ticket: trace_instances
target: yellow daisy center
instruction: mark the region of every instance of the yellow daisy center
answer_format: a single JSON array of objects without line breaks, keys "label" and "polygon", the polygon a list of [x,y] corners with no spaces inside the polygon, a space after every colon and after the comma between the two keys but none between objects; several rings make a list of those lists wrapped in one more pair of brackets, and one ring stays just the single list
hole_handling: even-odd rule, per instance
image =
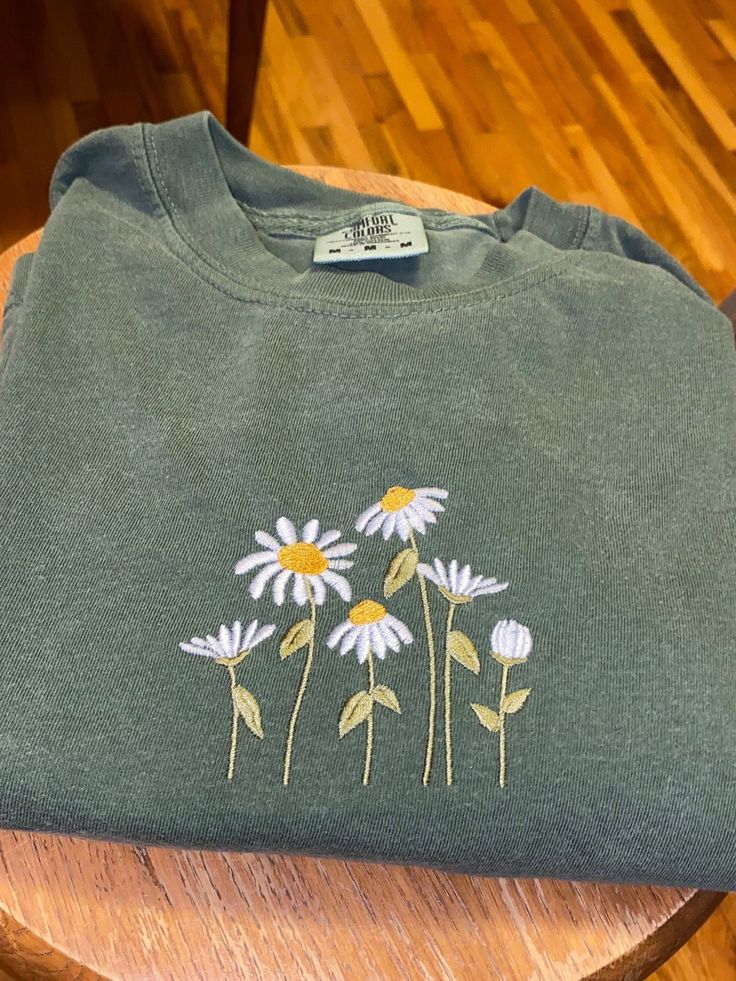
[{"label": "yellow daisy center", "polygon": [[314,544],[305,542],[297,542],[281,548],[278,554],[278,560],[283,568],[295,573],[305,575],[318,575],[325,571],[329,564],[322,552]]},{"label": "yellow daisy center", "polygon": [[367,599],[356,604],[349,612],[349,618],[353,625],[357,626],[375,623],[383,619],[387,612],[384,606],[373,600]]},{"label": "yellow daisy center", "polygon": [[384,512],[397,512],[412,502],[416,496],[415,491],[399,486],[393,486],[387,490],[380,502],[380,506]]}]

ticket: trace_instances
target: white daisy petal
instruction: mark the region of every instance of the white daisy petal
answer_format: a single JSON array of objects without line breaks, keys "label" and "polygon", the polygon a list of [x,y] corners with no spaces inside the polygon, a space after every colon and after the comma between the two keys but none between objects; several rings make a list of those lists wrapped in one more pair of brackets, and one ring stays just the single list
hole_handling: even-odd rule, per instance
[{"label": "white daisy petal", "polygon": [[483,583],[484,579],[483,575],[478,575],[471,579],[471,580],[467,587],[467,591],[468,595],[475,595],[475,590]]},{"label": "white daisy petal", "polygon": [[422,534],[426,534],[426,524],[418,508],[411,504],[409,504],[403,509],[403,513],[406,518],[413,527]]},{"label": "white daisy petal", "polygon": [[293,589],[293,597],[296,603],[301,606],[305,605],[307,603],[308,597],[304,576],[296,574],[295,577],[295,581]]},{"label": "white daisy petal", "polygon": [[341,656],[349,652],[354,648],[360,632],[359,628],[355,627],[351,625],[351,627],[347,634],[343,638],[340,647],[340,654]]},{"label": "white daisy petal", "polygon": [[403,512],[398,512],[396,520],[396,531],[402,541],[406,542],[409,538],[410,534],[410,526],[408,521]]},{"label": "white daisy petal", "polygon": [[386,657],[386,642],[382,632],[381,632],[377,623],[371,624],[370,635],[370,640],[373,651],[378,658],[382,660]]},{"label": "white daisy petal", "polygon": [[426,488],[419,488],[415,489],[415,495],[418,497],[424,497],[444,499],[448,498],[448,491],[439,488],[430,487]]},{"label": "white daisy petal", "polygon": [[253,620],[248,625],[242,636],[242,642],[240,645],[239,650],[248,650],[253,636],[257,630],[258,622],[257,620]]},{"label": "white daisy petal", "polygon": [[457,560],[454,559],[450,561],[448,569],[448,577],[450,585],[450,591],[457,594],[458,565]]},{"label": "white daisy petal", "polygon": [[294,544],[297,540],[297,535],[296,530],[291,520],[284,516],[281,516],[276,523],[276,530],[282,541],[286,544]]},{"label": "white daisy petal", "polygon": [[179,644],[180,649],[188,653],[200,656],[213,657],[220,656],[217,652],[212,651],[209,647],[205,647],[183,642]]},{"label": "white daisy petal", "polygon": [[351,554],[356,551],[358,545],[351,543],[343,543],[327,548],[321,548],[322,553],[326,559],[340,558]]},{"label": "white daisy petal", "polygon": [[421,562],[417,564],[416,571],[421,575],[432,582],[436,585],[442,585],[442,583],[433,567],[425,563]]},{"label": "white daisy petal", "polygon": [[231,628],[231,648],[234,655],[238,654],[241,649],[241,622],[236,619]]},{"label": "white daisy petal", "polygon": [[444,512],[445,510],[444,506],[438,502],[428,498],[421,498],[413,502],[414,506],[420,506],[426,514]]},{"label": "white daisy petal", "polygon": [[358,661],[361,665],[367,660],[371,644],[369,629],[364,626],[360,628],[359,635],[357,639],[356,652]]},{"label": "white daisy petal", "polygon": [[228,656],[227,650],[223,648],[218,639],[213,636],[208,634],[206,639],[209,647],[213,653],[213,656],[219,657]]},{"label": "white daisy petal", "polygon": [[302,531],[301,541],[309,543],[314,543],[319,536],[319,521],[316,519],[312,519],[306,523]]},{"label": "white daisy petal", "polygon": [[486,582],[475,590],[475,596],[494,594],[504,590],[509,586],[509,582],[499,583],[487,580]]},{"label": "white daisy petal", "polygon": [[387,623],[385,621],[385,617],[378,625],[380,629],[387,647],[396,652],[400,651],[401,645],[400,639]]},{"label": "white daisy petal", "polygon": [[256,567],[276,560],[277,556],[273,551],[265,551],[257,553],[253,553],[245,557],[238,562],[235,567],[235,574],[239,575],[247,573]]},{"label": "white daisy petal", "polygon": [[386,515],[382,526],[382,533],[384,540],[388,540],[391,534],[393,533],[396,521],[396,513],[391,513]]},{"label": "white daisy petal", "polygon": [[333,571],[331,568],[322,572],[322,578],[326,584],[331,586],[340,596],[345,602],[349,602],[351,598],[351,588],[347,579]]},{"label": "white daisy petal", "polygon": [[311,586],[313,591],[314,599],[316,605],[321,605],[325,602],[326,596],[326,588],[323,579],[317,575],[307,577]]},{"label": "white daisy petal", "polygon": [[341,532],[337,530],[330,530],[323,533],[320,539],[316,542],[316,546],[322,551],[341,537]]},{"label": "white daisy petal", "polygon": [[404,644],[411,644],[413,641],[413,636],[406,625],[397,618],[390,614],[386,614],[384,621],[388,627],[389,627],[397,634]]},{"label": "white daisy petal", "polygon": [[434,563],[434,567],[441,585],[447,588],[447,576],[445,568],[443,562],[439,558],[435,558]]},{"label": "white daisy petal", "polygon": [[225,657],[232,657],[232,649],[230,646],[230,632],[227,628],[224,623],[220,628],[220,632],[217,639],[220,641],[220,646],[225,653]]},{"label": "white daisy petal", "polygon": [[351,620],[346,620],[335,627],[330,633],[326,641],[326,645],[332,650],[352,628]]},{"label": "white daisy petal", "polygon": [[[256,632],[250,641],[248,649],[252,649],[272,635],[276,629],[276,624],[265,624],[258,630]],[[253,622],[257,624],[257,620]]]},{"label": "white daisy petal", "polygon": [[470,565],[466,565],[459,571],[457,579],[457,592],[461,595],[465,593],[470,582],[472,573]]},{"label": "white daisy petal", "polygon": [[264,548],[277,552],[281,549],[282,543],[265,531],[259,530],[255,532],[255,540]]},{"label": "white daisy petal", "polygon": [[273,583],[272,589],[273,601],[277,606],[281,606],[285,601],[288,582],[292,574],[291,570],[283,569],[276,578]]},{"label": "white daisy petal", "polygon": [[249,589],[250,595],[255,599],[259,599],[263,593],[266,585],[282,568],[278,562],[274,562],[260,571],[256,577],[251,581]]},{"label": "white daisy petal", "polygon": [[365,535],[369,536],[375,533],[382,525],[387,516],[384,512],[379,510],[366,524],[363,529],[358,530],[363,530]]},{"label": "white daisy petal", "polygon": [[381,511],[381,506],[379,502],[372,505],[361,514],[356,521],[356,530],[363,532],[371,519]]},{"label": "white daisy petal", "polygon": [[350,560],[340,559],[329,560],[329,568],[337,570],[346,570],[352,568],[354,564],[354,562]]}]

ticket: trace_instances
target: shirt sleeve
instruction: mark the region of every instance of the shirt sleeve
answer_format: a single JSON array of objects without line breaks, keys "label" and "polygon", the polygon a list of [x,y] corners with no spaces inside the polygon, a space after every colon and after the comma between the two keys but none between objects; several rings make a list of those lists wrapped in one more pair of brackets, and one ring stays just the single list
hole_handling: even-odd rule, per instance
[{"label": "shirt sleeve", "polygon": [[627,258],[631,260],[659,267],[673,276],[694,293],[709,304],[715,306],[714,301],[703,287],[691,276],[680,262],[666,249],[643,231],[623,218],[613,215],[595,207],[591,207],[588,231],[581,246],[586,251],[604,251]]}]

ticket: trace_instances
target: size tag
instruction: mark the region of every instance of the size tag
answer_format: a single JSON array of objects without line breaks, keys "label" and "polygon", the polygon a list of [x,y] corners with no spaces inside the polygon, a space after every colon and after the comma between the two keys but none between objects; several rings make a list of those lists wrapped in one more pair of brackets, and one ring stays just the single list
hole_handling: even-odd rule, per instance
[{"label": "size tag", "polygon": [[429,246],[421,217],[402,212],[389,211],[365,215],[349,226],[315,237],[313,263],[324,263],[381,258],[390,259],[420,255],[429,251]]}]

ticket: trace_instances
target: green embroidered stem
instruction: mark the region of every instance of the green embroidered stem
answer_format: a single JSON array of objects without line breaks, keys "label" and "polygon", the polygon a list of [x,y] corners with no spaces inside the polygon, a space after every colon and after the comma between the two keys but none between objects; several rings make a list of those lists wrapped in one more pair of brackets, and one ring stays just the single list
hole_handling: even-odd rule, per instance
[{"label": "green embroidered stem", "polygon": [[505,713],[502,709],[506,694],[508,674],[510,665],[504,664],[502,669],[501,690],[499,704],[499,718],[500,722],[499,735],[499,782],[502,789],[505,785],[506,765]]},{"label": "green embroidered stem", "polygon": [[[367,729],[366,748],[365,763],[363,775],[363,786],[368,785],[370,776],[373,748],[373,706],[371,706],[371,711],[367,718]],[[368,653],[369,693],[372,692],[375,686],[374,668],[372,651],[370,649]]]},{"label": "green embroidered stem", "polygon": [[299,713],[306,689],[313,661],[314,651],[314,639],[316,627],[316,608],[313,591],[311,585],[307,579],[306,586],[310,606],[312,630],[308,646],[307,655],[293,711],[290,719],[284,760],[283,785],[287,786],[289,782],[292,758],[295,731]]},{"label": "green embroidered stem", "polygon": [[446,631],[444,679],[444,709],[445,731],[446,775],[446,782],[449,787],[453,782],[453,773],[451,715],[451,671],[452,659],[449,647],[449,640],[456,604],[449,603]]},{"label": "green embroidered stem", "polygon": [[[429,784],[433,757],[436,713],[436,664],[434,642],[425,577],[417,573],[424,615],[425,632],[427,638],[429,665],[429,707],[427,744],[422,782],[425,786]],[[410,543],[419,559],[419,553],[413,530],[410,529]]]},{"label": "green embroidered stem", "polygon": [[231,665],[226,665],[230,679],[230,688],[233,713],[232,720],[230,749],[227,779],[232,781],[234,774],[237,747],[238,719],[239,714],[235,696],[236,681],[234,669]]}]

